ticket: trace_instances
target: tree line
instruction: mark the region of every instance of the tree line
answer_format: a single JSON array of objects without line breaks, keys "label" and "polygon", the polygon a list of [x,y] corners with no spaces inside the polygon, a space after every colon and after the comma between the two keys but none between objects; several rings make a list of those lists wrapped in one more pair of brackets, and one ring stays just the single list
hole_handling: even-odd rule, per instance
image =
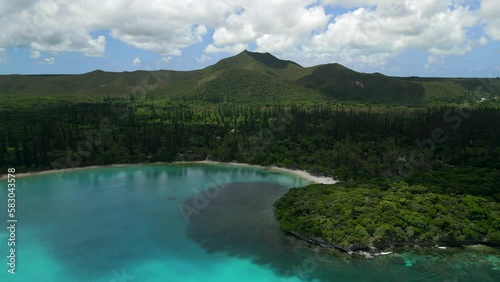
[{"label": "tree line", "polygon": [[368,179],[383,176],[399,176],[430,169],[436,169],[452,166],[464,167],[468,166],[498,169],[500,164],[500,112],[498,108],[479,107],[467,109],[448,107],[415,108],[397,107],[390,108],[335,105],[270,105],[266,106],[227,104],[200,106],[182,102],[148,101],[107,101],[66,102],[40,107],[36,105],[13,107],[0,111],[0,168],[15,167],[20,171],[41,170],[53,168],[120,163],[128,163],[210,159],[221,161],[236,161],[264,165],[274,165],[308,170],[315,173],[335,176],[342,180]]}]

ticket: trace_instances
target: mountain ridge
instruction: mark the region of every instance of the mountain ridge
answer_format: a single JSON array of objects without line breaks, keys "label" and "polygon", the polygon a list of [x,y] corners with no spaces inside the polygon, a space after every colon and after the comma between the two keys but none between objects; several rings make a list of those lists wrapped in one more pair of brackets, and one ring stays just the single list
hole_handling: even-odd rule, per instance
[{"label": "mountain ridge", "polygon": [[165,98],[178,98],[211,102],[233,101],[274,102],[301,101],[319,102],[329,100],[351,100],[365,102],[418,105],[427,102],[439,101],[444,102],[455,102],[460,100],[497,99],[500,93],[500,79],[482,78],[447,78],[397,77],[389,76],[379,73],[364,73],[355,71],[337,63],[331,63],[308,67],[304,67],[292,61],[280,59],[269,53],[258,53],[245,50],[237,55],[223,59],[212,65],[199,70],[187,71],[160,70],[150,71],[140,70],[129,72],[109,72],[98,70],[82,74],[68,75],[0,75],[0,95],[53,96],[94,96],[119,97],[137,93],[137,86],[146,85],[147,91]]}]

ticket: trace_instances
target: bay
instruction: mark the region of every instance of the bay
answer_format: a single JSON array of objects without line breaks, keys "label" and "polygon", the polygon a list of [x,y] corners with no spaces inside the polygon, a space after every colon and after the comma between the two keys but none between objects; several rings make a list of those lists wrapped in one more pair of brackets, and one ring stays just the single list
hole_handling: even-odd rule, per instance
[{"label": "bay", "polygon": [[[273,217],[272,203],[290,188],[306,186],[308,182],[296,176],[258,168],[226,165],[131,165],[116,167],[105,167],[19,178],[17,182],[16,275],[9,274],[5,263],[0,275],[0,281],[222,281],[475,281],[494,281],[500,276],[500,256],[497,250],[484,247],[471,247],[464,249],[432,249],[403,251],[369,260],[351,259],[343,254],[326,252],[280,232]],[[8,230],[3,227],[0,231],[0,254],[6,262]],[[7,181],[0,181],[1,202],[7,203]],[[6,209],[4,215],[6,225]]]}]

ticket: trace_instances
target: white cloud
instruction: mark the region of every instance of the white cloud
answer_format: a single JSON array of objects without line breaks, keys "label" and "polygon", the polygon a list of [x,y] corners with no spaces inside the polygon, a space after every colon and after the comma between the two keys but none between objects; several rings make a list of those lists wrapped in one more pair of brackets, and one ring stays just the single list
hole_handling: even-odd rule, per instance
[{"label": "white cloud", "polygon": [[109,30],[112,36],[132,46],[166,55],[180,55],[182,49],[201,41],[208,30],[206,25],[216,26],[225,18],[228,13],[236,9],[235,5],[228,1],[218,1],[214,3],[202,0],[184,1],[151,1],[146,4],[142,1],[136,0],[123,1],[101,0],[86,0],[80,1],[58,0],[34,0],[30,1],[10,1],[0,4],[0,24],[2,31],[0,38],[0,47],[7,48],[17,46],[30,46],[35,51],[60,52],[79,52],[89,56],[104,56],[106,45],[106,37],[92,35],[92,31]]},{"label": "white cloud", "polygon": [[[146,2],[138,0],[117,1],[109,0],[27,0],[22,1],[3,1],[0,5],[0,48],[31,47],[31,58],[39,58],[42,52],[58,53],[69,52],[78,52],[88,56],[104,56],[109,36],[134,47],[159,53],[164,58],[181,55],[183,49],[203,42],[205,53],[229,52],[236,53],[254,46],[256,51],[269,52],[308,64],[336,61],[343,63],[353,62],[371,64],[383,64],[389,59],[409,49],[423,50],[434,56],[461,55],[488,41],[500,40],[500,7],[497,0],[481,0],[478,11],[471,11],[464,0],[253,0],[195,0],[187,1],[165,0],[154,0]],[[483,26],[486,34],[480,41],[469,38],[468,29]],[[349,12],[329,14],[325,6],[350,8]],[[213,31],[211,38],[207,35]]]},{"label": "white cloud", "polygon": [[141,63],[141,61],[139,57],[136,57],[132,62],[133,66],[139,66]]},{"label": "white cloud", "polygon": [[480,6],[480,10],[479,12],[483,20],[486,24],[485,30],[490,37],[494,40],[500,40],[500,6],[498,0],[482,0]]},{"label": "white cloud", "polygon": [[32,49],[30,53],[30,58],[39,58],[41,56],[41,52],[38,50],[36,50]]},{"label": "white cloud", "polygon": [[488,44],[488,42],[487,38],[483,36],[484,37],[481,37],[478,41],[479,45],[484,46]]},{"label": "white cloud", "polygon": [[[175,56],[181,55],[181,51],[185,48],[202,41],[203,37],[208,31],[206,25],[215,25],[222,21],[229,12],[233,10],[232,4],[228,4],[223,1],[210,2],[201,0],[185,1],[154,1],[149,5],[145,5],[143,1],[136,0],[132,0],[114,9],[124,12],[120,16],[116,18],[111,22],[106,24],[106,28],[110,29],[112,36],[135,47],[152,51],[168,56],[174,55]],[[103,11],[102,16],[106,17],[106,11]]]},{"label": "white cloud", "polygon": [[265,34],[256,39],[257,49],[256,51],[265,52],[271,52],[273,53],[293,49],[297,41],[293,36],[281,35],[277,35]]},{"label": "white cloud", "polygon": [[228,53],[235,54],[245,50],[246,49],[248,49],[248,44],[238,43],[236,44],[222,46],[224,47],[217,46],[214,44],[210,44],[205,48],[205,52],[210,53]]},{"label": "white cloud", "polygon": [[428,65],[433,64],[443,64],[447,61],[446,60],[443,56],[438,56],[432,55],[427,58],[427,63]]},{"label": "white cloud", "polygon": [[281,53],[293,50],[298,45],[302,45],[314,31],[323,30],[330,18],[325,12],[324,8],[316,5],[316,1],[308,0],[291,0],[287,1],[281,0],[272,1],[266,0],[256,0],[251,2],[245,2],[242,6],[242,10],[235,11],[229,15],[221,25],[215,29],[213,37],[214,43],[206,48],[206,52],[235,52],[240,51],[246,47],[249,43],[255,43],[258,51]]},{"label": "white cloud", "polygon": [[376,5],[382,1],[372,0],[322,0],[321,2],[324,4],[334,6],[338,6],[346,8],[350,8],[371,6]]},{"label": "white cloud", "polygon": [[199,63],[204,63],[212,59],[211,58],[211,57],[205,54],[203,54],[199,57],[192,57]]},{"label": "white cloud", "polygon": [[162,56],[161,59],[161,63],[165,63],[165,64],[170,62],[172,58],[172,56]]},{"label": "white cloud", "polygon": [[[310,44],[305,46],[305,50],[313,54],[331,54],[332,58],[346,63],[351,62],[384,63],[386,59],[411,48],[423,50],[438,56],[464,54],[472,49],[471,42],[467,35],[467,30],[476,24],[476,20],[472,12],[465,7],[449,8],[446,0],[408,0],[403,2],[398,0],[390,0],[386,1],[357,1],[358,3],[379,4],[373,8],[361,7],[336,17],[334,21],[328,25],[326,31],[313,37]],[[329,1],[331,2],[344,5],[345,1]]]},{"label": "white cloud", "polygon": [[86,22],[96,22],[92,18],[94,14],[92,10],[88,10],[84,11],[78,6],[77,1],[72,2],[64,0],[48,0],[40,1],[9,1],[3,4],[4,9],[0,11],[0,26],[2,26],[2,34],[0,37],[0,46],[7,47],[17,47],[30,46],[32,50],[31,55],[36,57],[39,51],[46,51],[55,53],[72,51],[79,52],[89,56],[103,56],[106,44],[106,38],[103,36],[92,37],[89,33],[94,30]]},{"label": "white cloud", "polygon": [[49,57],[51,58],[44,58],[42,62],[40,63],[43,64],[49,64],[47,65],[55,64],[55,58],[53,57]]},{"label": "white cloud", "polygon": [[60,53],[73,51],[82,53],[87,56],[92,56],[96,57],[104,55],[105,50],[106,46],[106,40],[105,36],[98,36],[97,38],[93,38],[89,35],[88,35],[83,32],[78,33],[65,35],[61,36],[60,41],[51,43],[50,41],[36,42],[31,43],[32,54],[38,54],[37,52],[43,51],[55,53]]}]

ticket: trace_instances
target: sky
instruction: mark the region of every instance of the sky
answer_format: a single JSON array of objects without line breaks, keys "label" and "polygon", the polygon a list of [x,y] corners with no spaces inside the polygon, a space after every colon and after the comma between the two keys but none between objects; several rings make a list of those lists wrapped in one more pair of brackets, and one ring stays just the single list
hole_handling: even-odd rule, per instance
[{"label": "sky", "polygon": [[173,70],[190,70],[203,68],[242,51],[269,52],[281,59],[292,60],[305,66],[337,62],[357,71],[372,73],[377,72],[397,76],[484,77],[500,77],[500,0],[250,0],[36,0],[0,0],[0,74],[76,74],[89,72],[97,69],[119,72],[123,71],[168,69]]}]

